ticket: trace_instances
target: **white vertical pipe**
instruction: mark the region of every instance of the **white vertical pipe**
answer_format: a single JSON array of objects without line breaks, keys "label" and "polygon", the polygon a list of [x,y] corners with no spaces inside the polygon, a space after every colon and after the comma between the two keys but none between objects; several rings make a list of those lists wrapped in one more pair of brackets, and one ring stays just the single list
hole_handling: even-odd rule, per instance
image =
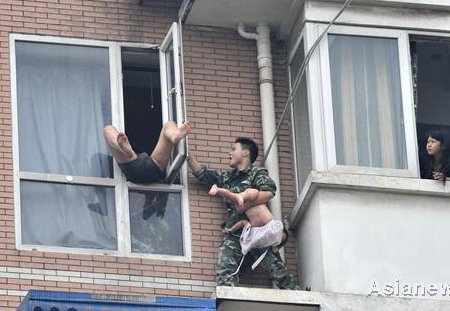
[{"label": "white vertical pipe", "polygon": [[[266,23],[262,22],[257,25],[256,29],[257,33],[249,33],[244,30],[244,26],[241,22],[238,26],[238,33],[243,37],[247,39],[253,39],[257,41],[257,58],[259,74],[262,120],[263,140],[264,150],[267,150],[272,139],[276,134],[275,107],[273,84],[273,73],[270,34],[270,26]],[[269,175],[280,189],[279,173],[277,140],[275,140],[265,163]],[[272,199],[270,204],[272,212],[276,219],[282,220],[280,192]]]}]

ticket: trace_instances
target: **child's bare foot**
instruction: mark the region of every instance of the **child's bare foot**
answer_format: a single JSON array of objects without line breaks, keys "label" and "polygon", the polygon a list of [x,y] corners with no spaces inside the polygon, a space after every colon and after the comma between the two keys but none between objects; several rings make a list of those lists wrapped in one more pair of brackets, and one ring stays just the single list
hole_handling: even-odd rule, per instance
[{"label": "child's bare foot", "polygon": [[184,138],[191,133],[192,129],[191,125],[189,121],[187,121],[184,123],[179,127],[174,129],[169,135],[169,140],[174,144],[178,144],[179,141]]},{"label": "child's bare foot", "polygon": [[121,150],[127,155],[131,157],[134,157],[134,153],[135,154],[130,144],[127,136],[123,133],[119,133],[117,136],[117,142]]},{"label": "child's bare foot", "polygon": [[209,194],[213,196],[217,195],[219,189],[216,184],[214,184],[209,191]]}]

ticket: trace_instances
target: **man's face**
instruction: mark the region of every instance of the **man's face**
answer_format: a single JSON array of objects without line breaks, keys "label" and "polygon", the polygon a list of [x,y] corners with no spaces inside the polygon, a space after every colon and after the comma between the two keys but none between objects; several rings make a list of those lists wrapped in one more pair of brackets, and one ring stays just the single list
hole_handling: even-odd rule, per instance
[{"label": "man's face", "polygon": [[244,160],[247,155],[248,157],[249,151],[241,147],[243,146],[239,143],[234,143],[232,146],[230,153],[229,151],[230,167],[235,168],[244,163]]}]

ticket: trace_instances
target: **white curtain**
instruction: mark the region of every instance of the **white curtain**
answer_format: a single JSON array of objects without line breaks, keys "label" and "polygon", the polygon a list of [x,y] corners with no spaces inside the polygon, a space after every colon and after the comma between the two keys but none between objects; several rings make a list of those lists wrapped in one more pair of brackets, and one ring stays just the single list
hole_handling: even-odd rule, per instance
[{"label": "white curtain", "polygon": [[404,131],[397,39],[392,39],[350,36],[330,35],[329,39],[330,63],[337,164],[342,165],[388,168],[405,169],[407,164],[406,159],[406,148]]},{"label": "white curtain", "polygon": [[[108,178],[112,177],[112,164],[102,133],[102,128],[111,122],[111,105],[108,48],[26,42],[18,41],[16,47],[20,171],[27,172]],[[117,249],[114,188],[57,184],[42,182],[21,181],[22,240],[24,244],[111,249]]]}]

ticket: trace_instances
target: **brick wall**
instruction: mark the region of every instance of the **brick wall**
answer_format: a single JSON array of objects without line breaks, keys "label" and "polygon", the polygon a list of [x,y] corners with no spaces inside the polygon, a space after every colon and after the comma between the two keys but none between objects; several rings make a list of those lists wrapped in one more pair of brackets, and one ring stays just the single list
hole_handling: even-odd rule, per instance
[{"label": "brick wall", "polygon": [[[191,262],[176,262],[108,256],[86,255],[30,251],[19,251],[15,249],[12,163],[10,77],[9,70],[9,33],[20,33],[130,42],[161,43],[172,21],[176,19],[177,9],[175,4],[164,1],[153,1],[145,6],[138,6],[138,0],[94,0],[90,1],[72,0],[46,0],[38,1],[2,0],[0,4],[0,234],[0,311],[13,311],[29,289],[36,289],[119,294],[146,294],[200,297],[209,297],[214,289],[216,252],[221,240],[219,225],[224,217],[220,200],[208,196],[205,189],[198,186],[192,177],[189,178],[189,192],[193,258]],[[261,122],[255,41],[243,40],[232,30],[189,27],[184,30],[187,113],[195,128],[190,144],[198,159],[216,169],[228,169],[228,152],[234,137],[242,135],[252,137],[262,146]],[[279,142],[281,177],[280,192],[282,196],[284,213],[289,213],[294,203],[289,129],[288,122],[283,127]],[[278,116],[286,100],[287,87],[283,47],[274,45],[275,89]],[[247,273],[243,283],[268,286],[265,277]],[[286,248],[286,257],[291,271],[295,272],[295,253],[292,241]]]},{"label": "brick wall", "polygon": [[[259,145],[261,152],[256,164],[260,163],[263,157],[261,113],[257,62],[256,41],[243,39],[233,30],[193,26],[186,26],[183,32],[186,94],[188,118],[194,123],[194,134],[190,136],[190,146],[198,161],[214,169],[227,170],[229,162],[228,153],[232,143],[237,136],[245,136],[254,139]],[[278,143],[280,158],[280,178],[279,193],[282,199],[283,215],[288,216],[294,204],[293,171],[290,129],[290,117],[287,115],[281,128]],[[202,223],[198,229],[200,239],[202,229],[213,229],[215,239],[207,244],[213,257],[221,241],[221,232],[217,229],[223,218],[203,219],[201,213],[207,211],[215,215],[223,215],[221,200],[205,196],[207,190],[191,184],[190,189],[190,207],[192,212],[195,206],[199,206],[198,214]],[[277,123],[287,100],[288,90],[285,67],[284,46],[276,41],[272,47],[274,71],[274,85],[276,108],[276,117]],[[241,283],[251,285],[270,286],[265,275],[246,272]],[[296,259],[294,245],[292,241],[285,248],[287,262],[290,270],[296,274]]]}]

